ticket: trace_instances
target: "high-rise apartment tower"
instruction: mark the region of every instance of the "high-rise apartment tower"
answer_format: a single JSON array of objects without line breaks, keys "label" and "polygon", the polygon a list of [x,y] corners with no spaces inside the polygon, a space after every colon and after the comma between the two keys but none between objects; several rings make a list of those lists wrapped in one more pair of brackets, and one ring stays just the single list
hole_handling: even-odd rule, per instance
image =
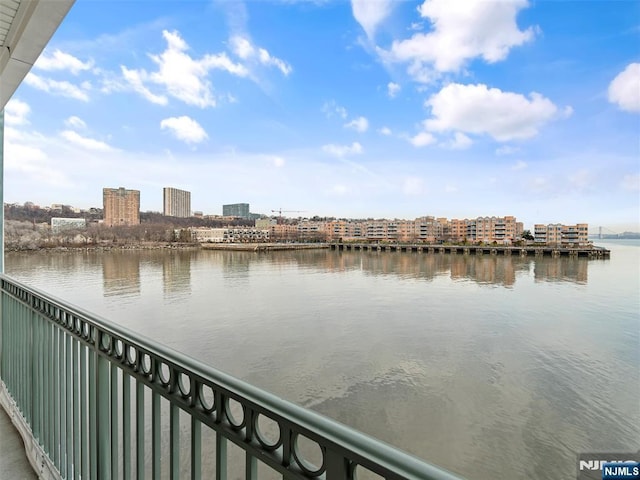
[{"label": "high-rise apartment tower", "polygon": [[164,207],[163,212],[165,216],[169,216],[185,218],[191,216],[191,207],[190,192],[170,187],[165,187],[163,190],[163,203]]},{"label": "high-rise apartment tower", "polygon": [[108,226],[129,225],[136,225],[140,223],[140,190],[129,190],[121,187],[117,189],[109,188],[103,188],[104,224]]}]

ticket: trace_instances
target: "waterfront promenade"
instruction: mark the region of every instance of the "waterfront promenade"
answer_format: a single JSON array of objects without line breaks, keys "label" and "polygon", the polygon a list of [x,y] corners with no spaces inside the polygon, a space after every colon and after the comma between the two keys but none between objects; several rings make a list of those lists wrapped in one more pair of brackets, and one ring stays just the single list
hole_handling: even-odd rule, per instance
[{"label": "waterfront promenade", "polygon": [[0,457],[0,479],[23,479],[28,480],[38,478],[28,461],[25,452],[25,446],[17,430],[12,423],[10,418],[3,408],[0,406],[0,445],[2,446]]},{"label": "waterfront promenade", "polygon": [[571,247],[529,245],[523,246],[469,245],[437,245],[393,243],[201,243],[201,248],[207,250],[253,251],[260,252],[291,250],[328,249],[336,251],[370,251],[393,252],[407,252],[433,254],[501,255],[565,257],[596,258],[610,258],[610,250],[600,247]]}]

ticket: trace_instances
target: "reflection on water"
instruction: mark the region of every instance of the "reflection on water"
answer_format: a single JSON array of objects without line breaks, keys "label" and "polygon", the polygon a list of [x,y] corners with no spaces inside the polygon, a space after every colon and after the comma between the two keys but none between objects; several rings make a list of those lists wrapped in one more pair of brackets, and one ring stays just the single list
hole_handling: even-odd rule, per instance
[{"label": "reflection on water", "polygon": [[589,451],[634,451],[640,449],[640,315],[640,247],[615,245],[610,260],[590,260],[586,258],[452,255],[423,253],[302,251],[269,253],[205,251],[139,251],[92,253],[8,254],[6,263],[9,274],[95,312],[263,388],[357,428],[470,479],[575,478],[576,454]]},{"label": "reflection on water", "polygon": [[165,296],[171,298],[179,298],[189,295],[191,290],[191,261],[192,257],[191,252],[179,251],[171,255],[161,254],[163,273],[163,285]]},{"label": "reflection on water", "polygon": [[536,262],[534,272],[536,280],[545,281],[568,281],[583,284],[587,284],[588,274],[588,268],[589,260],[583,258],[573,259],[565,257],[555,258],[553,262]]},{"label": "reflection on water", "polygon": [[126,255],[122,255],[120,251],[113,254],[102,257],[103,290],[105,296],[130,295],[140,293],[140,258],[136,256]]},{"label": "reflection on water", "polygon": [[565,281],[583,284],[587,282],[587,274],[589,262],[603,261],[584,258],[552,257],[531,257],[484,255],[429,254],[423,253],[349,252],[303,251],[292,255],[280,252],[274,252],[268,257],[261,257],[249,252],[216,252],[215,261],[221,262],[226,276],[236,278],[240,276],[248,279],[249,265],[266,261],[275,268],[279,265],[293,264],[306,268],[318,268],[333,272],[358,270],[370,275],[392,275],[404,279],[432,280],[437,277],[447,276],[455,280],[467,280],[479,283],[508,287],[513,286],[519,273],[528,274],[533,267],[536,280],[549,281]]}]

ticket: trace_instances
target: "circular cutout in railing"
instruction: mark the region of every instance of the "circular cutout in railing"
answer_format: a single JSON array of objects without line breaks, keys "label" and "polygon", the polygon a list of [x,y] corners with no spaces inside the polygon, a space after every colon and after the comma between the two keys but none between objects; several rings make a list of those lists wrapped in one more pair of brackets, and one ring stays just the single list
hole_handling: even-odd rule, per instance
[{"label": "circular cutout in railing", "polygon": [[125,345],[125,359],[129,366],[135,367],[136,363],[137,357],[137,352],[136,348],[130,345]]},{"label": "circular cutout in railing", "polygon": [[281,438],[282,434],[280,426],[278,422],[263,414],[258,414],[255,420],[255,428],[257,439],[264,448],[269,451],[275,450],[281,446],[282,442]]},{"label": "circular cutout in railing", "polygon": [[227,397],[225,404],[225,414],[227,419],[233,428],[237,429],[244,428],[246,421],[245,411],[244,407],[241,403],[234,399]]},{"label": "circular cutout in railing", "polygon": [[293,455],[299,467],[308,475],[314,477],[322,475],[325,470],[324,451],[318,443],[301,434],[295,434],[293,442]]},{"label": "circular cutout in railing", "polygon": [[215,407],[215,395],[213,390],[211,386],[203,384],[199,384],[199,395],[200,403],[203,409],[208,413],[214,412]]},{"label": "circular cutout in railing", "polygon": [[87,322],[83,321],[81,321],[81,335],[83,339],[88,340],[90,339],[90,326]]},{"label": "circular cutout in railing", "polygon": [[111,352],[111,344],[112,338],[109,334],[102,332],[100,334],[100,342],[99,346],[100,350],[104,351],[105,352]]},{"label": "circular cutout in railing", "polygon": [[184,397],[188,397],[191,396],[191,381],[189,376],[183,372],[179,372],[177,379],[177,383],[180,394]]},{"label": "circular cutout in railing", "polygon": [[143,374],[148,375],[151,373],[151,360],[150,356],[146,353],[145,353],[141,355],[139,359],[140,363],[139,369]]},{"label": "circular cutout in railing", "polygon": [[123,357],[123,343],[121,339],[115,339],[115,345],[114,352],[117,359],[122,359]]},{"label": "circular cutout in railing", "polygon": [[158,378],[161,384],[166,387],[169,385],[171,379],[170,374],[171,376],[171,371],[169,367],[165,362],[160,362],[157,371]]}]

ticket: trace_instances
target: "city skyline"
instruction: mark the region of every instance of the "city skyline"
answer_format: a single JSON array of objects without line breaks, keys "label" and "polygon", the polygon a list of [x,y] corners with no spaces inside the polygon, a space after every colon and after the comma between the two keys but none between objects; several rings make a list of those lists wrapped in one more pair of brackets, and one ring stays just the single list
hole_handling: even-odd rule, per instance
[{"label": "city skyline", "polygon": [[635,2],[588,2],[577,13],[574,2],[460,2],[460,10],[440,0],[420,2],[353,2],[163,2],[158,4],[77,2],[5,111],[5,203],[32,201],[43,205],[60,198],[84,209],[101,204],[102,185],[125,185],[140,190],[142,211],[163,211],[161,189],[168,185],[191,192],[193,209],[211,213],[230,201],[243,200],[257,212],[302,210],[306,217],[369,218],[416,218],[427,215],[464,219],[511,212],[527,225],[584,222],[619,232],[640,230],[639,118],[640,94],[639,4]]}]

